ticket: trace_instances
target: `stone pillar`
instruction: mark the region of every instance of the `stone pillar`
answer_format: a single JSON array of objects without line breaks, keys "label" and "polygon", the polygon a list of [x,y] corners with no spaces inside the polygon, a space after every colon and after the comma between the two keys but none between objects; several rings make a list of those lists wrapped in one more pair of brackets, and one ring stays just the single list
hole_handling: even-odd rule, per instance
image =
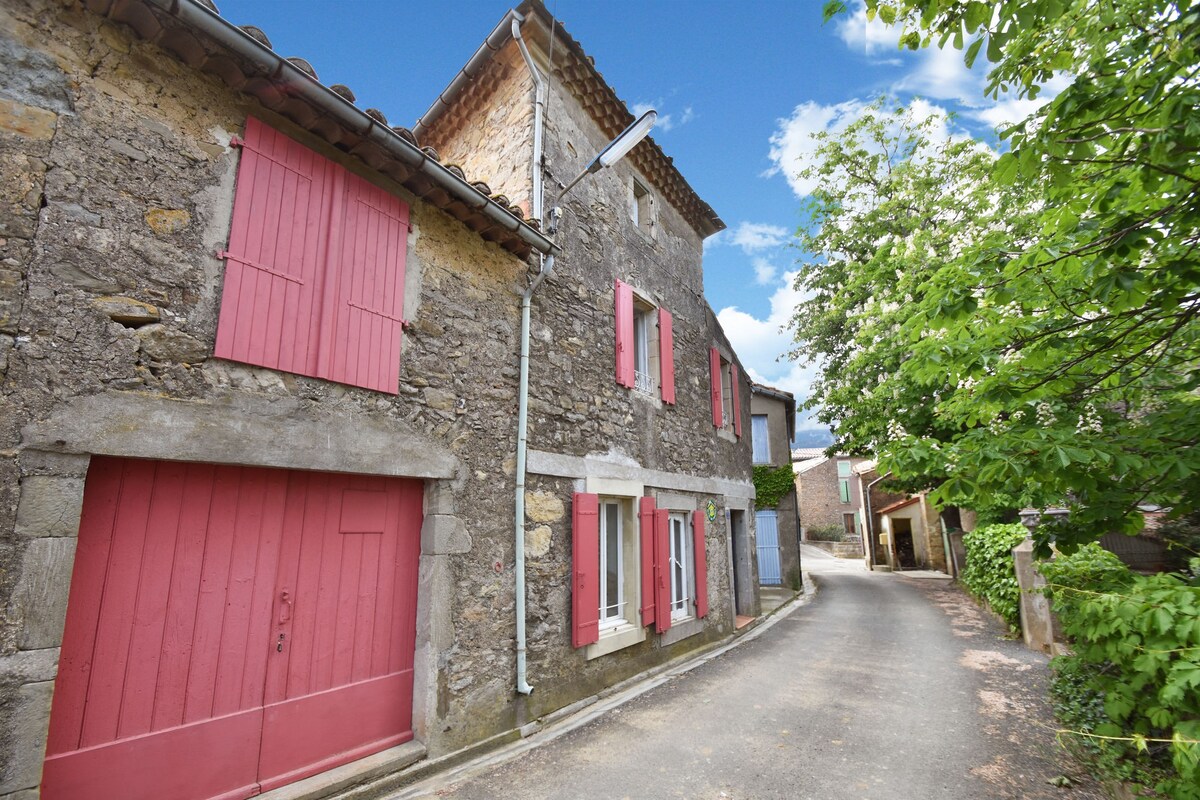
[{"label": "stone pillar", "polygon": [[1031,649],[1051,654],[1054,641],[1054,621],[1050,606],[1050,600],[1042,592],[1047,584],[1045,578],[1035,568],[1032,539],[1028,538],[1012,550],[1017,579],[1020,590],[1019,610],[1024,642]]},{"label": "stone pillar", "polygon": [[6,624],[14,635],[16,651],[0,658],[0,762],[0,798],[36,798],[40,781],[50,714],[52,693],[62,639],[84,489],[84,478],[89,460],[87,456],[62,456],[27,451],[21,455],[21,474],[15,529],[21,552],[13,591],[5,608]]}]

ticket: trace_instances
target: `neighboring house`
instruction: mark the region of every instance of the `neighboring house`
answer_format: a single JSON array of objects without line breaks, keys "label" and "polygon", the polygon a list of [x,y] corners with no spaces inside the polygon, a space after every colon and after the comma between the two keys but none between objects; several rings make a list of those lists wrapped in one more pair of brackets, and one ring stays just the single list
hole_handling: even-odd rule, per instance
[{"label": "neighboring house", "polygon": [[[375,753],[373,775],[515,734],[524,724],[734,631],[734,613],[756,614],[749,385],[702,292],[702,240],[724,226],[651,140],[574,190],[554,239],[529,217],[541,202],[534,147],[537,106],[548,107],[544,144],[549,186],[568,179],[633,118],[578,45],[558,26],[550,65],[549,15],[537,1],[509,13],[414,131],[389,127],[381,111],[356,109],[349,88],[322,84],[307,61],[275,55],[262,30],[236,27],[196,0],[31,0],[7,4],[0,33],[0,186],[0,371],[4,410],[0,458],[0,751],[0,798],[245,798]],[[547,82],[551,102],[535,105],[534,84],[511,29],[515,21]],[[524,317],[518,293],[550,266]],[[325,791],[366,780],[357,763]],[[526,369],[529,376],[528,427],[517,424]]]},{"label": "neighboring house", "polygon": [[[795,488],[783,496],[775,508],[755,507],[759,580],[764,585],[798,584],[800,577],[799,527]],[[751,387],[751,435],[754,466],[785,467],[791,462],[790,444],[795,434],[796,400],[790,392],[754,383]]]},{"label": "neighboring house", "polygon": [[[948,564],[945,547],[952,542],[948,533],[951,529],[957,531],[962,524],[958,509],[952,507],[943,515],[929,502],[925,492],[909,495],[887,490],[886,475],[880,477],[874,461],[867,460],[853,466],[857,490],[864,512],[861,516],[863,542],[869,566],[896,570],[913,569],[932,569],[954,574]],[[944,515],[948,522],[943,526]]]},{"label": "neighboring house", "polygon": [[837,527],[848,537],[855,540],[859,535],[861,527],[862,502],[853,467],[868,460],[839,454],[832,457],[822,456],[794,462],[799,510],[800,524],[806,540],[808,531],[818,528]]}]

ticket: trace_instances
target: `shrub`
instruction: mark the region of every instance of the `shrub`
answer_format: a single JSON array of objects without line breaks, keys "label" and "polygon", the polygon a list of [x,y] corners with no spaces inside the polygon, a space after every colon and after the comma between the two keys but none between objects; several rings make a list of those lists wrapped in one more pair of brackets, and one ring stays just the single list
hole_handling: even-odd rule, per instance
[{"label": "shrub", "polygon": [[1089,740],[1085,746],[1108,776],[1149,784],[1175,798],[1200,800],[1200,655],[1200,589],[1175,575],[1140,576],[1129,571],[1110,554],[1092,545],[1040,567],[1050,584],[1049,592],[1065,633],[1071,640],[1076,654],[1055,660],[1054,698],[1065,723]]},{"label": "shrub", "polygon": [[985,525],[963,536],[963,541],[966,551],[966,565],[961,576],[963,584],[977,598],[984,601],[1014,629],[1019,629],[1019,589],[1011,550],[1027,537],[1027,530],[1020,523]]},{"label": "shrub", "polygon": [[835,525],[827,525],[823,526],[817,526],[807,529],[806,535],[807,539],[817,541],[840,542],[844,540],[845,536],[845,532],[842,527]]}]

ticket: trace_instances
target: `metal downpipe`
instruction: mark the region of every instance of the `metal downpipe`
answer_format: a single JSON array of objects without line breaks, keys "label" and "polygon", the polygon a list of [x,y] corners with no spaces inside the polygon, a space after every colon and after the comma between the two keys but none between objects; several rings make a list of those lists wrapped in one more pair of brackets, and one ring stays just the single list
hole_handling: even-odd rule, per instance
[{"label": "metal downpipe", "polygon": [[[554,254],[542,257],[541,268],[522,295],[521,305],[520,352],[519,375],[514,534],[516,645],[516,692],[528,696],[533,690],[527,679],[526,593],[525,578],[525,501],[529,380],[529,359],[532,295],[554,268]],[[519,21],[514,18],[511,23],[511,31],[529,70],[535,89],[535,116],[533,132],[533,151],[531,216],[543,224],[543,180],[542,169],[544,100],[546,91],[546,84],[536,67],[521,35]]]}]

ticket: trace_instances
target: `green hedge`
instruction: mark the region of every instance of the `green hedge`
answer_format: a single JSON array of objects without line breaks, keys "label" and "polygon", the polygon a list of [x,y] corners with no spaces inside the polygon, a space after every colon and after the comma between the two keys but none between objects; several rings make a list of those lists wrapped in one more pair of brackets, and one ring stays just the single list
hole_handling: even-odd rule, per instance
[{"label": "green hedge", "polygon": [[1142,783],[1179,800],[1200,800],[1200,588],[1175,574],[1143,576],[1130,572],[1116,557],[1093,544],[1040,566],[1048,582],[1054,609],[1075,653],[1055,659],[1052,696],[1061,720],[1076,733],[1083,750],[1090,753],[1106,777]]},{"label": "green hedge", "polygon": [[963,540],[966,551],[966,564],[961,575],[962,582],[973,595],[987,603],[993,611],[1005,619],[1013,629],[1019,629],[1019,589],[1011,550],[1026,538],[1027,532],[1024,526],[1018,523],[988,525],[964,535]]}]

